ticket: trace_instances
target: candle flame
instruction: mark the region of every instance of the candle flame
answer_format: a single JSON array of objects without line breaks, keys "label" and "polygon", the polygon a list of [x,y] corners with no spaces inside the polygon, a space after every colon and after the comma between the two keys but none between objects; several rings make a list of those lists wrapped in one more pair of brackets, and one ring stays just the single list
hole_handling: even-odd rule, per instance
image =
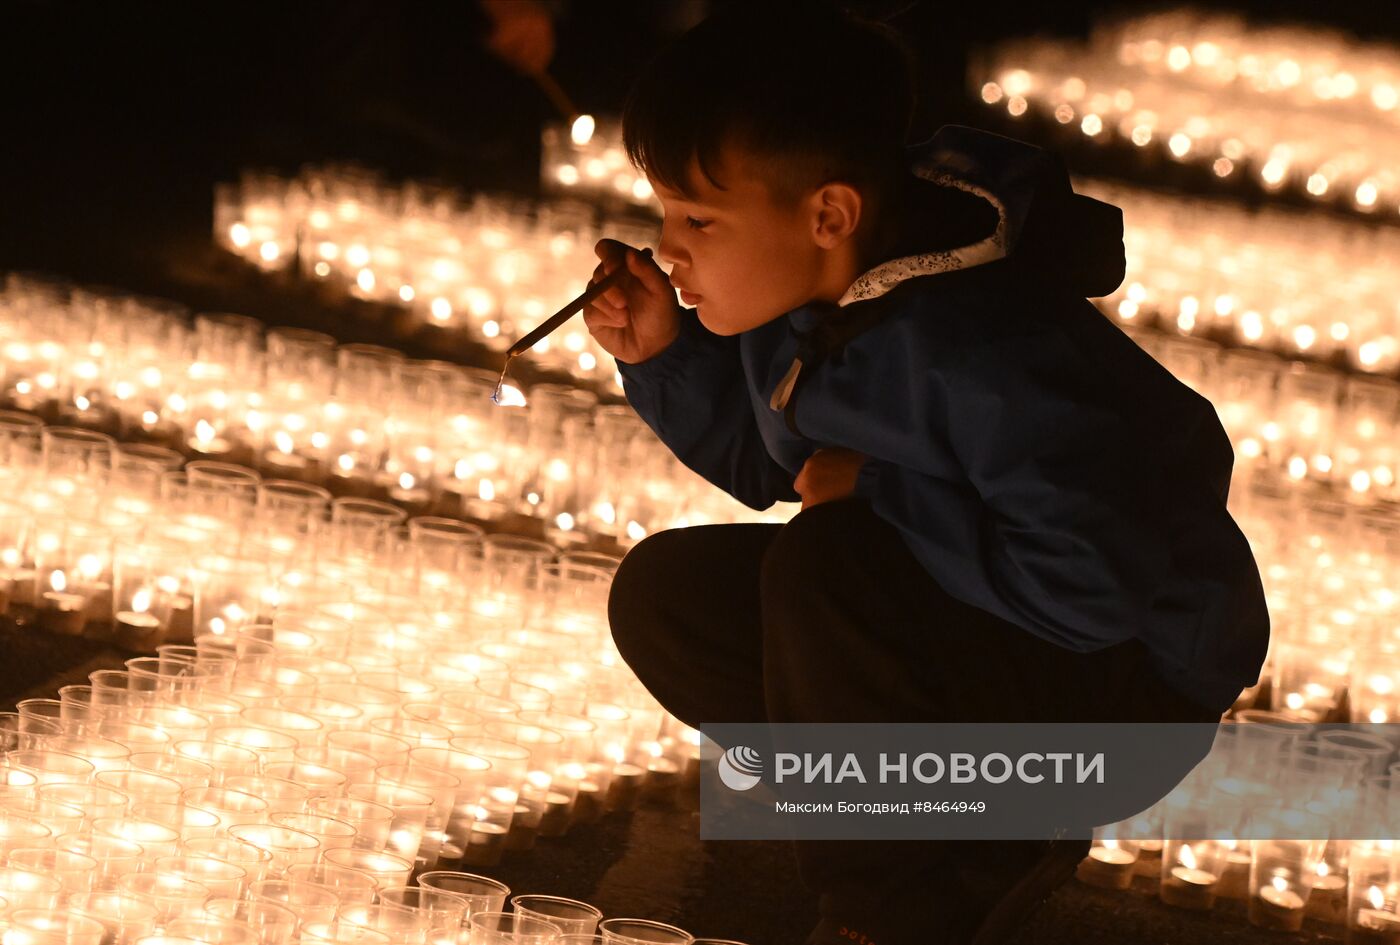
[{"label": "candle flame", "polygon": [[143,588],[135,592],[132,599],[132,609],[134,612],[143,613],[149,610],[152,599],[152,594],[148,589]]},{"label": "candle flame", "polygon": [[196,439],[203,443],[206,443],[214,439],[216,432],[214,427],[206,420],[201,419],[197,422],[195,430]]},{"label": "candle flame", "polygon": [[1385,896],[1381,889],[1376,885],[1372,885],[1367,892],[1367,898],[1373,907],[1378,910],[1383,909],[1385,905]]},{"label": "candle flame", "polygon": [[1316,870],[1317,876],[1325,876],[1329,874],[1330,870],[1329,864],[1325,861],[1320,861]]},{"label": "candle flame", "polygon": [[61,593],[65,591],[67,587],[67,580],[63,570],[55,570],[50,573],[49,580],[50,584],[54,591]]},{"label": "candle flame", "polygon": [[502,384],[498,401],[498,406],[509,407],[524,407],[527,403],[525,396],[519,389],[509,384]]},{"label": "candle flame", "polygon": [[292,437],[286,430],[280,430],[275,432],[273,438],[275,447],[279,452],[289,455],[294,451],[294,442]]},{"label": "candle flame", "polygon": [[89,581],[94,580],[101,575],[103,569],[101,560],[96,554],[87,554],[80,557],[77,564],[80,574]]},{"label": "candle flame", "polygon": [[592,138],[596,128],[596,122],[592,115],[581,114],[573,122],[571,128],[571,139],[576,146],[586,146]]},{"label": "candle flame", "polygon": [[1287,879],[1282,876],[1274,876],[1271,881],[1272,886],[1279,892],[1283,892],[1287,891],[1289,885]]},{"label": "candle flame", "polygon": [[1182,865],[1189,869],[1196,869],[1198,865],[1194,852],[1189,845],[1182,844],[1179,855],[1179,860]]},{"label": "candle flame", "polygon": [[493,501],[495,497],[495,492],[493,483],[488,479],[484,478],[480,480],[478,492],[479,498],[484,501]]}]

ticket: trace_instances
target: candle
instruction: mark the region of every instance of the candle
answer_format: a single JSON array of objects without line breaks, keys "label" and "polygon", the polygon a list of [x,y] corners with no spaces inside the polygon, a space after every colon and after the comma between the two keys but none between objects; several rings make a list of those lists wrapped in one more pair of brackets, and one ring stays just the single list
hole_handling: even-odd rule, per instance
[{"label": "candle", "polygon": [[[1172,867],[1163,877],[1159,896],[1163,902],[1180,908],[1198,910],[1209,910],[1214,904],[1218,877],[1211,872],[1182,865]],[[1190,849],[1183,846],[1183,851]]]},{"label": "candle", "polygon": [[1383,909],[1363,909],[1358,912],[1355,923],[1347,932],[1346,941],[1348,945],[1400,945],[1400,914]]},{"label": "candle", "polygon": [[193,450],[207,456],[221,456],[230,453],[233,447],[230,441],[218,435],[214,426],[206,420],[201,419],[196,423],[194,436],[188,440],[187,445]]},{"label": "candle", "polygon": [[1076,878],[1089,885],[1107,889],[1127,889],[1131,885],[1137,858],[1133,852],[1117,846],[1116,841],[1106,840],[1104,845],[1091,847],[1088,856],[1082,860],[1076,870]]},{"label": "candle", "polygon": [[1271,884],[1261,887],[1250,901],[1249,919],[1255,926],[1276,931],[1298,931],[1302,927],[1305,899],[1288,886],[1288,881],[1280,877],[1275,877]]},{"label": "candle", "polygon": [[86,596],[68,591],[68,582],[63,570],[54,570],[50,575],[49,582],[52,589],[42,593],[39,610],[39,620],[44,629],[51,633],[62,635],[81,636],[85,622]]},{"label": "candle", "polygon": [[582,780],[578,786],[579,792],[576,798],[572,815],[572,824],[578,824],[593,823],[600,819],[604,811],[603,797],[598,784],[592,780]]},{"label": "candle", "polygon": [[1217,888],[1217,893],[1219,897],[1242,901],[1248,899],[1250,895],[1249,879],[1250,865],[1252,857],[1251,850],[1246,846],[1230,850],[1227,856],[1226,864]]},{"label": "candle", "polygon": [[150,590],[142,588],[132,595],[131,609],[118,611],[116,615],[117,626],[116,641],[118,646],[134,651],[151,651],[160,641],[161,620],[149,611],[153,596]]},{"label": "candle", "polygon": [[478,821],[471,826],[468,837],[468,843],[461,859],[462,864],[474,866],[494,866],[499,864],[508,842],[508,829],[505,825],[483,821]]},{"label": "candle", "polygon": [[545,805],[545,810],[538,826],[538,832],[540,836],[561,836],[566,832],[570,822],[571,800],[569,796],[559,792],[551,791],[546,794]]},{"label": "candle", "polygon": [[1160,880],[1163,845],[1161,840],[1144,839],[1140,844],[1138,858],[1135,865],[1134,873],[1135,879],[1141,877],[1151,880],[1153,886],[1157,885]]},{"label": "candle", "polygon": [[1307,902],[1307,915],[1320,921],[1335,924],[1344,924],[1346,915],[1347,885],[1346,877],[1338,874],[1321,872],[1328,864],[1322,863]]},{"label": "candle", "polygon": [[638,766],[628,763],[622,763],[615,766],[607,801],[608,810],[635,811],[641,796],[641,788],[646,772]]},{"label": "candle", "polygon": [[644,794],[649,799],[669,806],[674,804],[676,790],[680,779],[680,767],[675,761],[665,757],[657,757],[648,762]]},{"label": "candle", "polygon": [[12,604],[33,606],[34,598],[35,571],[22,566],[23,557],[17,548],[7,548],[0,552],[0,613],[8,613]]},{"label": "candle", "polygon": [[518,803],[515,809],[506,840],[506,849],[512,851],[524,851],[533,849],[538,833],[538,823],[530,806],[524,803]]}]

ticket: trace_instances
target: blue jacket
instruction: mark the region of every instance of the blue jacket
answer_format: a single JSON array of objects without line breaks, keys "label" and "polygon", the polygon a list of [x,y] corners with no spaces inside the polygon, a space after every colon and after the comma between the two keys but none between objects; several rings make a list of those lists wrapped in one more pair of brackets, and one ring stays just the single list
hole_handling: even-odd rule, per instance
[{"label": "blue jacket", "polygon": [[[1124,274],[1120,210],[1073,193],[1066,167],[1054,152],[969,127],[949,125],[910,152],[914,194],[929,210],[906,236],[901,255],[862,274],[838,305],[811,303],[735,337],[715,336],[684,308],[680,334],[666,350],[640,364],[618,364],[629,403],[685,465],[753,509],[798,499],[793,480],[816,448],[838,445],[868,455],[855,490],[898,529],[913,554],[948,593],[1072,650],[1086,652],[1141,637],[1165,679],[1194,702],[1223,711],[1260,676],[1270,630],[1260,575],[1248,542],[1226,509],[1233,459],[1232,447],[1211,403],[1180,382],[1086,300],[1113,292]],[[866,327],[822,359],[817,341],[857,322]]]}]

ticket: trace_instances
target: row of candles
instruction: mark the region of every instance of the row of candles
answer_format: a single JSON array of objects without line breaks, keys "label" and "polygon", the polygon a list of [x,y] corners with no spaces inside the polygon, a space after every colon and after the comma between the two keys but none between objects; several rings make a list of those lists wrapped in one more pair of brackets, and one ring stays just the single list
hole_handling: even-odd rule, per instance
[{"label": "row of candles", "polygon": [[[637,246],[654,245],[658,228],[654,219],[599,218],[592,204],[568,199],[533,204],[504,196],[471,195],[414,184],[389,185],[364,168],[308,167],[294,180],[248,171],[237,185],[219,185],[215,192],[214,233],[216,243],[266,270],[296,269],[306,278],[337,286],[356,297],[407,308],[420,324],[448,330],[500,352],[583,290],[598,260],[593,247],[604,236]],[[526,356],[544,368],[559,370],[613,392],[622,391],[613,358],[595,343],[580,320],[540,341]]]},{"label": "row of candles", "polygon": [[[416,598],[461,609],[471,597],[475,623],[489,606],[518,620],[521,594],[540,580],[599,575],[588,568],[611,569],[617,559],[586,550],[562,551],[559,575],[546,569],[557,549],[546,543],[448,518],[415,515],[389,503],[330,494],[323,488],[295,481],[263,479],[253,468],[202,460],[175,469],[145,446],[117,444],[105,435],[75,428],[45,426],[13,413],[0,422],[35,433],[37,453],[16,439],[1,440],[8,498],[0,504],[0,606],[13,617],[56,633],[102,635],[133,649],[148,649],[172,633],[182,637],[230,632],[246,621],[262,621],[305,594],[301,585],[312,579],[349,597],[354,586],[372,587],[410,614]],[[1274,648],[1270,659],[1273,707],[1319,721],[1347,711],[1353,721],[1384,722],[1400,718],[1400,544],[1400,516],[1391,504],[1360,506],[1323,489],[1310,489],[1263,466],[1238,470],[1230,494],[1231,512],[1251,541],[1270,599]],[[601,611],[589,617],[600,634]]]},{"label": "row of candles", "polygon": [[1121,324],[1153,323],[1174,334],[1220,336],[1233,345],[1272,350],[1285,356],[1322,360],[1341,358],[1359,372],[1392,376],[1400,366],[1400,288],[1391,262],[1400,252],[1400,228],[1367,226],[1282,207],[1251,211],[1222,201],[1169,196],[1105,181],[1076,179],[1075,190],[1124,209],[1125,280],[1114,292],[1095,303]]},{"label": "row of candles", "polygon": [[[454,886],[434,905],[403,889],[412,875],[494,866],[503,856],[649,797],[678,804],[692,801],[699,776],[699,736],[666,714],[622,663],[607,631],[606,592],[617,557],[573,551],[443,518],[414,518],[388,504],[330,495],[301,483],[263,481],[251,470],[204,461],[174,471],[132,466],[108,438],[86,430],[44,429],[39,465],[0,466],[8,500],[0,508],[4,602],[8,618],[46,633],[95,635],[147,653],[46,699],[28,699],[0,721],[0,894],[10,926],[5,943],[90,940],[46,937],[57,907],[91,904],[98,920],[140,914],[130,928],[107,927],[95,941],[126,942],[153,928],[174,941],[549,943],[562,940],[547,926],[524,938],[531,908],[569,932],[603,933],[606,942],[690,942],[690,935],[639,919],[600,924],[596,908],[559,899],[516,901],[513,917],[497,916],[504,897],[473,898]],[[279,933],[260,926],[289,907],[298,922]],[[258,925],[260,938],[242,938],[242,922]]]},{"label": "row of candles", "polygon": [[[302,593],[303,568],[315,570],[344,596],[357,584],[397,598],[407,613],[420,598],[437,601],[451,588],[473,597],[474,621],[499,598],[508,566],[521,571],[521,555],[536,568],[554,553],[550,546],[507,535],[484,536],[478,525],[427,516],[408,520],[402,507],[351,497],[332,498],[323,488],[290,481],[262,481],[255,469],[200,460],[176,470],[142,446],[123,446],[92,430],[44,427],[39,420],[12,414],[5,456],[15,495],[27,498],[2,510],[6,601],[12,615],[58,632],[116,633],[125,646],[148,648],[177,626],[187,635],[227,633],[244,620],[263,620]],[[1312,490],[1264,465],[1239,469],[1231,493],[1232,512],[1254,545],[1275,617],[1274,647],[1267,676],[1272,707],[1318,721],[1347,711],[1354,721],[1386,722],[1400,714],[1400,661],[1396,657],[1396,575],[1400,573],[1400,519],[1389,505],[1359,506],[1325,490]],[[226,555],[201,555],[216,535],[232,536]],[[462,565],[476,573],[474,581],[453,580]],[[567,552],[569,562],[598,561],[587,553]],[[481,541],[481,563],[468,552]],[[339,561],[348,555],[358,572]]]},{"label": "row of candles", "polygon": [[1394,761],[1400,737],[1393,726],[1317,727],[1286,713],[1246,709],[1221,724],[1212,752],[1182,783],[1151,808],[1127,820],[1097,828],[1093,845],[1075,874],[1083,883],[1108,889],[1153,891],[1167,904],[1183,909],[1209,910],[1224,902],[1244,907],[1252,924],[1275,931],[1298,931],[1308,916],[1325,926],[1345,926],[1347,943],[1395,942],[1400,939],[1400,840],[1395,839],[1400,820],[1400,762]]},{"label": "row of candles", "polygon": [[1159,803],[1132,818],[1096,829],[1094,844],[1075,874],[1082,882],[1107,889],[1149,891],[1171,906],[1190,910],[1239,909],[1256,927],[1295,933],[1309,917],[1323,930],[1344,928],[1347,943],[1400,943],[1400,730],[1392,723],[1400,718],[1400,544],[1400,516],[1393,505],[1359,506],[1321,488],[1309,489],[1266,465],[1236,469],[1229,501],[1231,513],[1250,540],[1263,577],[1272,623],[1270,649],[1259,684],[1244,691],[1221,726],[1209,757]]},{"label": "row of candles", "polygon": [[1270,194],[1288,189],[1359,212],[1392,217],[1400,208],[1400,120],[1400,48],[1350,50],[1337,36],[1302,26],[1266,30],[1246,29],[1238,19],[1221,28],[1213,21],[1194,21],[1190,12],[1116,21],[1095,29],[1086,45],[1043,37],[1017,38],[987,48],[969,65],[968,82],[983,103],[1004,108],[1015,120],[1030,115],[1079,131],[1088,141],[1116,141],[1166,154],[1170,160],[1208,165],[1215,176],[1225,180],[1248,173]]},{"label": "row of candles", "polygon": [[[328,487],[334,492],[394,501],[414,510],[491,522],[513,513],[539,519],[551,539],[565,544],[602,536],[626,545],[667,526],[729,521],[786,520],[793,512],[786,504],[758,514],[689,473],[627,405],[603,405],[592,391],[556,383],[506,389],[508,408],[491,402],[495,373],[441,362],[409,360],[387,347],[336,344],[331,337],[302,329],[272,328],[245,316],[204,314],[193,319],[155,300],[59,287],[12,275],[0,305],[0,403],[63,425],[77,425],[195,456],[250,465],[272,478],[290,478]],[[1123,313],[1143,284],[1133,281],[1114,312],[1142,347],[1216,406],[1242,465],[1267,464],[1298,480],[1336,484],[1357,501],[1396,499],[1400,383],[1246,349],[1227,350],[1208,339],[1140,331]],[[37,433],[19,423],[2,434],[37,446]]]},{"label": "row of candles", "polygon": [[[1219,201],[1178,197],[1099,180],[1075,179],[1077,191],[1124,208],[1127,267],[1123,285],[1097,303],[1122,324],[1153,322],[1174,333],[1228,337],[1232,343],[1310,359],[1343,358],[1359,372],[1386,375],[1400,370],[1400,308],[1391,260],[1400,252],[1400,231],[1329,219],[1282,207],[1253,211]],[[270,215],[278,219],[288,247],[277,260],[301,259],[308,276],[337,280],[353,293],[420,307],[432,323],[457,326],[477,340],[501,350],[580,290],[597,261],[591,249],[599,234],[581,211],[570,215],[544,204],[533,219],[526,208],[475,211],[424,223],[422,209],[404,197],[338,197],[337,208],[355,207],[353,223],[330,222],[310,236],[314,221],[328,217],[330,210],[309,211],[298,181],[271,180],[258,189],[245,182],[241,200],[225,189],[215,216],[223,245],[256,260],[260,251],[246,220]],[[615,364],[578,322],[541,341],[530,357],[606,393],[621,392]],[[392,267],[407,273],[433,272],[483,283],[460,294],[424,295],[425,280],[414,274],[390,280],[374,259],[392,259]],[[455,263],[427,244],[438,238],[407,239],[404,230],[460,231],[449,241],[462,255]],[[635,245],[653,245],[654,227],[613,234]],[[477,205],[492,206],[492,197],[478,196]],[[393,247],[385,257],[380,244]]]},{"label": "row of candles", "polygon": [[1354,110],[1361,121],[1400,123],[1400,49],[1392,43],[1360,41],[1353,33],[1319,24],[1255,23],[1236,13],[1191,7],[1174,8],[1101,20],[1093,26],[1090,45],[1097,50],[1115,51],[1117,62],[1151,75],[1213,91],[1232,86],[1261,97],[1283,100],[1296,108],[1337,112]]},{"label": "row of candles", "polygon": [[[496,373],[441,362],[409,360],[395,350],[369,345],[337,345],[329,335],[293,328],[270,329],[245,315],[203,314],[194,318],[159,300],[88,291],[11,275],[0,308],[0,403],[58,424],[79,426],[197,457],[251,465],[269,476],[327,486],[336,493],[393,501],[413,510],[493,522],[510,515],[530,515],[561,545],[602,537],[628,545],[657,530],[685,523],[786,519],[791,512],[756,513],[689,473],[627,405],[602,405],[596,393],[569,385],[535,384],[526,393],[508,385],[502,407],[491,402]],[[17,423],[0,435],[37,446],[37,432]]]}]

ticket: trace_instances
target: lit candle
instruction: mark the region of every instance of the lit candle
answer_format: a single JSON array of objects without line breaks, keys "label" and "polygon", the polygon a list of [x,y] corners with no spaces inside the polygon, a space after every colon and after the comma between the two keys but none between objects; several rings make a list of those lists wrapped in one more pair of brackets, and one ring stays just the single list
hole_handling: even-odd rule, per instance
[{"label": "lit candle", "polygon": [[218,435],[215,427],[209,421],[202,419],[196,422],[194,435],[188,442],[189,447],[196,452],[212,456],[227,454],[231,451],[232,445],[228,440]]},{"label": "lit candle", "polygon": [[68,590],[69,583],[63,570],[55,570],[50,573],[48,582],[51,589],[42,593],[39,611],[39,619],[44,629],[55,634],[77,636],[82,634],[85,622],[86,596]]},{"label": "lit candle", "polygon": [[1195,854],[1190,846],[1185,844],[1179,849],[1180,865],[1172,866],[1162,877],[1160,896],[1163,902],[1181,908],[1197,910],[1208,910],[1214,905],[1218,876],[1209,871],[1198,868]]},{"label": "lit candle", "polygon": [[1400,915],[1390,911],[1371,909],[1362,909],[1358,913],[1355,927],[1348,930],[1347,939],[1348,945],[1397,945],[1400,941]]},{"label": "lit candle", "polygon": [[1249,841],[1226,840],[1222,842],[1231,847],[1227,853],[1226,864],[1216,890],[1217,896],[1243,902],[1250,897],[1249,875],[1252,856]]},{"label": "lit candle", "polygon": [[1346,877],[1329,871],[1329,865],[1325,862],[1320,863],[1312,891],[1307,900],[1307,915],[1321,921],[1334,924],[1344,924],[1346,915],[1347,883]]},{"label": "lit candle", "polygon": [[265,451],[263,458],[263,464],[267,472],[275,477],[295,480],[305,478],[310,464],[307,458],[296,452],[293,437],[286,430],[277,430],[273,435],[273,449]]},{"label": "lit candle", "polygon": [[566,832],[570,823],[572,802],[569,795],[555,791],[549,791],[545,798],[545,809],[539,824],[538,830],[539,836],[561,836]]},{"label": "lit candle", "polygon": [[[507,845],[508,829],[505,825],[478,819],[470,828],[467,845],[463,853],[461,861],[464,865],[479,866],[494,866],[499,864]],[[487,816],[483,810],[481,816]]]},{"label": "lit candle", "polygon": [[1134,852],[1120,847],[1116,839],[1106,838],[1101,845],[1091,847],[1087,857],[1081,861],[1076,870],[1076,878],[1089,885],[1109,889],[1127,889],[1131,885],[1137,856]]},{"label": "lit candle", "polygon": [[1378,886],[1372,885],[1368,890],[1366,898],[1371,908],[1361,908],[1347,933],[1347,945],[1400,945],[1400,915],[1387,908],[1386,897]]},{"label": "lit candle", "polygon": [[116,642],[118,646],[135,651],[152,651],[160,641],[161,620],[150,611],[153,596],[150,590],[143,587],[132,594],[131,609],[118,611],[116,615],[117,627]]},{"label": "lit candle", "polygon": [[1278,931],[1297,931],[1301,929],[1305,903],[1304,898],[1290,888],[1287,879],[1276,875],[1269,885],[1260,887],[1256,895],[1250,901],[1249,916],[1251,923],[1262,928]]},{"label": "lit candle", "polygon": [[607,800],[608,810],[635,811],[641,798],[641,788],[647,773],[641,767],[628,763],[623,763],[615,766]]},{"label": "lit candle", "polygon": [[24,556],[18,548],[11,547],[0,550],[0,613],[8,612],[12,604],[32,606],[34,601],[35,571],[24,566]]}]

